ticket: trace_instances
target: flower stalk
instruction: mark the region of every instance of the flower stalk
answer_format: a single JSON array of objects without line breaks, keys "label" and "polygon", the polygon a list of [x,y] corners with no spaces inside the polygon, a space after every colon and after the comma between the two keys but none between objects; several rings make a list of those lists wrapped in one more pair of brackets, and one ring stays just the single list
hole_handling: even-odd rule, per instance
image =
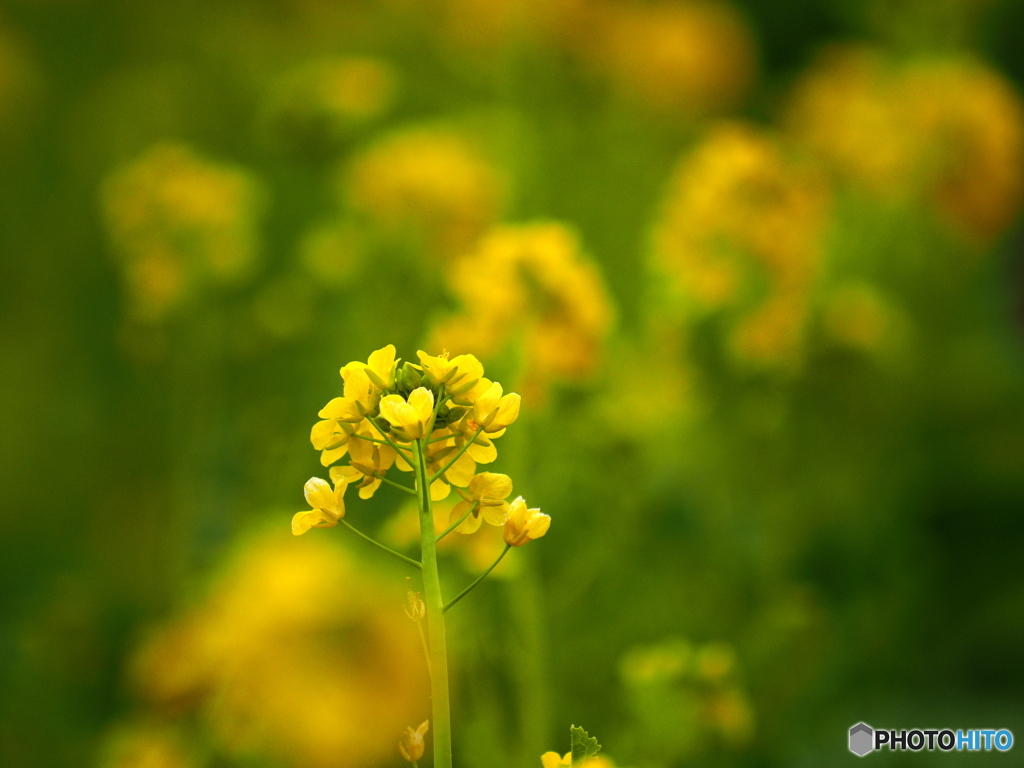
[{"label": "flower stalk", "polygon": [[[447,353],[434,357],[419,351],[420,365],[407,362],[399,369],[394,346],[389,345],[371,354],[368,362],[352,361],[340,370],[345,392],[321,409],[309,437],[332,481],[312,477],[303,488],[310,509],[293,515],[292,532],[299,536],[313,529],[342,525],[383,551],[421,570],[424,599],[411,592],[407,614],[416,622],[430,672],[434,768],[452,768],[452,736],[445,619],[443,615],[488,576],[510,549],[544,536],[551,520],[537,509],[528,509],[522,496],[508,503],[513,481],[505,474],[477,470],[477,465],[493,462],[498,455],[494,443],[519,416],[520,395],[504,393],[500,384],[484,378],[482,364],[470,354],[448,359]],[[346,520],[345,491],[351,486],[363,500],[371,498],[382,484],[416,497],[420,527],[420,560],[412,559],[371,538]],[[442,596],[436,544],[452,532],[470,536],[484,523],[503,527],[504,550],[490,567],[446,605]],[[398,747],[404,759],[415,766],[424,753],[428,721],[416,729],[408,728]],[[438,535],[431,502],[446,498],[454,488],[462,499],[451,509],[446,528]],[[385,476],[391,470],[414,474],[413,488]],[[336,464],[347,457],[347,465]]]},{"label": "flower stalk", "polygon": [[416,485],[418,493],[421,540],[422,573],[428,630],[433,731],[434,768],[451,768],[452,762],[450,707],[444,607],[437,561],[436,536],[434,527],[429,478],[425,453],[425,437],[412,442],[415,462]]}]

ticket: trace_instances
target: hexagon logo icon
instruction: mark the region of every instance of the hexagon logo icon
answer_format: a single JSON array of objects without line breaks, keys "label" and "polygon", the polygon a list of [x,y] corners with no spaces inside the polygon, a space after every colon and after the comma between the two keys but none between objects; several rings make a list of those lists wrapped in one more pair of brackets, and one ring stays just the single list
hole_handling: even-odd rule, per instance
[{"label": "hexagon logo icon", "polygon": [[873,728],[862,722],[855,725],[849,729],[849,751],[858,756],[862,757],[873,751]]}]

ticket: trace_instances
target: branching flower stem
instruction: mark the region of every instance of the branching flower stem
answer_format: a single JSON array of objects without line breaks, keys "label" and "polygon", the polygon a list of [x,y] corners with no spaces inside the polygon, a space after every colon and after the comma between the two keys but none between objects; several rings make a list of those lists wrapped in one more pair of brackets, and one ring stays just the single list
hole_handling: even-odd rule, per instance
[{"label": "branching flower stem", "polygon": [[452,768],[451,728],[444,606],[437,561],[436,540],[430,494],[431,481],[427,470],[425,438],[413,441],[414,465],[419,502],[423,585],[428,631],[430,659],[434,768]]},{"label": "branching flower stem", "polygon": [[429,478],[428,483],[432,483],[443,476],[455,463],[475,441],[483,431],[484,427],[480,427],[473,435],[455,454],[439,471]]},{"label": "branching flower stem", "polygon": [[464,515],[457,521],[449,526],[447,529],[437,536],[436,541],[439,542],[460,525],[469,517],[478,506],[479,502],[474,502]]},{"label": "branching flower stem", "polygon": [[380,480],[385,483],[414,496],[417,495],[417,491],[414,489],[400,483],[393,481],[381,474],[376,473],[372,476]]},{"label": "branching flower stem", "polygon": [[422,569],[421,563],[397,552],[393,550],[369,536],[365,534],[353,526],[346,519],[341,519],[340,523],[344,525],[366,541],[397,558],[417,568]]},{"label": "branching flower stem", "polygon": [[490,567],[453,599],[443,606],[443,611],[446,612],[463,598],[488,576],[493,569],[498,565],[510,549],[512,545],[506,544],[505,548]]}]

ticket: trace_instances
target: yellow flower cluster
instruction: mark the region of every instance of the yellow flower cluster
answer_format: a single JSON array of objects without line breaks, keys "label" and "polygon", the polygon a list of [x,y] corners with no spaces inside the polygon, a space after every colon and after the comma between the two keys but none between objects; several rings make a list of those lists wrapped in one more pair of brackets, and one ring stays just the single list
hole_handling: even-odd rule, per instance
[{"label": "yellow flower cluster", "polygon": [[612,321],[611,304],[598,269],[583,256],[576,234],[559,223],[541,223],[525,225],[496,227],[484,237],[474,251],[453,262],[447,274],[451,290],[462,306],[462,312],[437,327],[431,340],[435,346],[478,349],[483,357],[495,356],[510,346],[518,346],[522,359],[522,385],[532,397],[540,397],[552,379],[578,380],[592,374]]},{"label": "yellow flower cluster", "polygon": [[375,228],[385,234],[410,236],[418,240],[436,257],[446,257],[465,249],[499,214],[504,196],[504,184],[497,171],[459,134],[442,130],[410,129],[388,135],[356,159],[345,178],[349,205]]},{"label": "yellow flower cluster", "polygon": [[[482,520],[504,528],[506,543],[516,547],[545,534],[551,520],[537,510],[528,510],[521,497],[510,505],[505,499],[512,493],[512,482],[505,474],[476,471],[478,464],[489,464],[498,457],[495,442],[519,416],[520,396],[514,393],[504,394],[501,384],[485,378],[482,364],[473,355],[432,356],[420,350],[418,364],[406,363],[399,369],[395,346],[389,345],[371,354],[367,362],[351,362],[341,369],[345,394],[330,401],[319,413],[321,420],[312,427],[311,441],[325,467],[329,466],[333,487],[320,477],[308,480],[304,492],[312,510],[297,513],[292,520],[292,533],[299,536],[313,527],[332,527],[345,515],[344,494],[349,484],[357,486],[361,498],[371,498],[391,469],[413,473],[414,442],[423,443],[427,472],[434,479],[429,489],[432,501],[447,499],[453,486],[463,500],[452,509],[452,522],[465,518],[457,530],[465,534],[477,531]],[[348,455],[348,465],[331,466]]]},{"label": "yellow flower cluster", "polygon": [[392,609],[402,599],[400,590],[387,588],[387,581],[323,539],[302,542],[273,535],[251,540],[197,608],[157,632],[135,660],[135,680],[147,697],[170,711],[198,713],[198,722],[232,755],[259,753],[307,768],[341,768],[383,764],[392,753],[395,734],[420,713],[426,686],[419,638],[404,616]]},{"label": "yellow flower cluster", "polygon": [[756,70],[756,53],[753,36],[740,14],[731,6],[720,2],[605,3],[593,3],[578,25],[574,43],[584,60],[606,77],[625,95],[657,110],[695,113],[734,107],[747,92]]},{"label": "yellow flower cluster", "polygon": [[696,315],[729,311],[734,318],[730,333],[733,350],[740,358],[757,363],[791,362],[799,357],[808,314],[808,293],[819,275],[826,214],[827,191],[812,172],[789,159],[775,139],[761,130],[738,123],[723,123],[714,128],[695,150],[682,159],[674,175],[655,238],[655,261],[682,297],[687,312]]},{"label": "yellow flower cluster", "polygon": [[124,277],[136,317],[143,320],[158,320],[208,281],[225,282],[236,280],[247,272],[257,252],[259,219],[262,211],[262,192],[256,181],[243,170],[206,161],[182,144],[159,144],[135,161],[111,174],[103,184],[102,199],[107,229],[123,267]]},{"label": "yellow flower cluster", "polygon": [[1003,77],[984,64],[970,59],[934,59],[898,64],[867,48],[835,48],[805,75],[795,90],[787,119],[792,135],[825,158],[838,174],[890,200],[921,199],[930,202],[965,233],[983,241],[996,237],[1013,219],[1024,191],[1024,105],[1020,96]]}]

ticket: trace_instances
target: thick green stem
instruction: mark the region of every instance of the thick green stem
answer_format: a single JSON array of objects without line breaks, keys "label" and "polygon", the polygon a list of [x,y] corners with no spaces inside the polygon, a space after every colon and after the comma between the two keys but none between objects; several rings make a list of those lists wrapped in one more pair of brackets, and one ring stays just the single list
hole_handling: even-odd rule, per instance
[{"label": "thick green stem", "polygon": [[434,768],[452,768],[451,732],[444,606],[438,570],[435,533],[430,496],[430,482],[426,464],[424,439],[412,442],[414,455],[420,514],[422,571],[424,588],[424,601],[427,617],[429,644],[432,696]]}]

